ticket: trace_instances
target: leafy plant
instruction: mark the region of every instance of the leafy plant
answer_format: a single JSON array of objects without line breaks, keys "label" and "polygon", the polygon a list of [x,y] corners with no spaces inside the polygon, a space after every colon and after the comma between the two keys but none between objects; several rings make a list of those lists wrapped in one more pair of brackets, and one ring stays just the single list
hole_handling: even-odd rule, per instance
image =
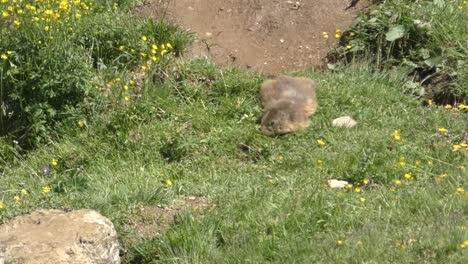
[{"label": "leafy plant", "polygon": [[350,30],[344,33],[340,41],[340,46],[333,50],[328,57],[330,61],[348,63],[356,59],[364,58],[369,59],[381,68],[388,68],[392,69],[396,67],[407,74],[410,82],[416,82],[425,87],[425,92],[422,96],[428,98],[433,98],[436,102],[454,104],[468,100],[468,89],[467,80],[468,66],[466,62],[468,58],[468,43],[466,23],[468,16],[468,4],[464,1],[424,0],[412,1],[396,0],[394,1],[384,1],[378,5],[371,6],[369,10],[359,15],[353,24]]}]

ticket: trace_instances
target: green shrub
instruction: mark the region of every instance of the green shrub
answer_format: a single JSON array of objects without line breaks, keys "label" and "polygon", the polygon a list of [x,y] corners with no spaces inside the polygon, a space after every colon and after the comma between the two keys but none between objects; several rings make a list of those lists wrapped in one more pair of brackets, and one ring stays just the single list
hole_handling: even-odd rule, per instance
[{"label": "green shrub", "polygon": [[[163,21],[140,20],[118,10],[117,6],[104,3],[94,6],[92,1],[45,0],[41,1],[26,0],[16,4],[11,0],[3,0],[0,4],[0,33],[2,37],[0,41],[0,107],[0,136],[9,135],[18,140],[21,146],[32,147],[47,140],[51,135],[57,134],[56,126],[72,117],[94,114],[103,100],[98,98],[102,97],[105,84],[100,81],[105,74],[120,75],[135,75],[140,72],[145,73],[158,73],[170,60],[170,54],[180,54],[192,40],[190,34]],[[119,91],[120,96],[125,94]]]},{"label": "green shrub", "polygon": [[[414,1],[396,0],[394,1],[384,1],[379,5],[371,6],[368,11],[358,16],[349,31],[344,32],[340,40],[340,46],[329,54],[329,59],[334,62],[339,61],[350,62],[357,58],[363,58],[370,59],[380,67],[387,68],[393,68],[397,66],[408,74],[410,78],[406,90],[412,93],[434,99],[440,103],[454,103],[468,100],[468,66],[466,62],[468,58],[468,31],[466,25],[468,18],[468,5],[466,1],[422,0]],[[425,88],[425,93],[420,93],[422,84]]]}]

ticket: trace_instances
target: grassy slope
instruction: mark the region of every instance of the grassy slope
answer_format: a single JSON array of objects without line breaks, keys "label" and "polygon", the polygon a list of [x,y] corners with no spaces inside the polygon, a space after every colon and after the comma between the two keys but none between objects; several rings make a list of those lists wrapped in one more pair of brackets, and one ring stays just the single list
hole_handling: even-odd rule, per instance
[{"label": "grassy slope", "polygon": [[[177,67],[179,80],[148,87],[146,94],[136,102],[129,104],[128,109],[107,114],[89,122],[86,129],[73,128],[63,140],[31,153],[26,159],[8,167],[0,181],[5,208],[0,213],[0,217],[7,217],[39,207],[95,208],[115,222],[128,253],[127,261],[134,257],[144,263],[159,260],[165,262],[210,263],[246,262],[325,263],[337,262],[402,263],[427,261],[441,263],[462,263],[467,253],[458,246],[468,239],[467,196],[456,191],[459,186],[468,186],[466,171],[459,169],[461,165],[468,167],[466,153],[452,152],[452,145],[461,141],[466,128],[466,113],[452,112],[436,107],[423,107],[414,99],[401,93],[401,84],[397,79],[364,66],[344,69],[334,72],[306,72],[297,74],[317,80],[320,108],[312,120],[312,128],[296,134],[275,138],[264,137],[259,131],[258,121],[262,114],[256,95],[263,77],[237,70],[222,70],[203,61],[193,61]],[[215,206],[201,215],[187,213],[180,216],[170,229],[153,239],[138,242],[128,239],[133,231],[125,224],[133,218],[131,211],[139,205],[169,204],[175,199],[190,195],[206,195]],[[361,186],[361,193],[330,190],[324,185],[329,178],[348,178],[358,182],[369,178],[371,186]],[[331,127],[332,118],[352,114],[360,124],[352,130]],[[38,178],[30,175],[55,158],[61,161],[48,177]],[[26,187],[30,194],[23,196],[23,205],[14,205],[13,194]],[[166,162],[160,152],[161,148],[170,156],[181,161]],[[52,185],[54,191],[47,195],[41,194],[41,186]],[[394,143],[391,134],[400,128],[402,140]],[[447,128],[450,137],[439,137],[438,128]],[[413,180],[405,181],[402,175],[412,171]],[[395,166],[403,156],[407,164],[403,167]],[[326,145],[320,148],[316,139],[325,139]],[[165,186],[163,180],[172,179],[173,186]],[[400,187],[393,184],[396,178],[404,181]],[[443,174],[449,175],[440,182],[435,177]],[[419,167],[413,166],[416,161],[422,162]],[[395,186],[396,192],[388,191]]]}]

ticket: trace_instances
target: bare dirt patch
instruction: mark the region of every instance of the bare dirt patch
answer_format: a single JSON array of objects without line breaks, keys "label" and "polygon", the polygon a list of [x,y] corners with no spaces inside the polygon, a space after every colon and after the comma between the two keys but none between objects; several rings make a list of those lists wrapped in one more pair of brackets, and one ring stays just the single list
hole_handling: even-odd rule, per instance
[{"label": "bare dirt patch", "polygon": [[[190,55],[195,56],[206,56],[221,65],[251,68],[259,72],[273,74],[288,70],[294,70],[323,65],[323,61],[328,51],[337,41],[334,37],[336,29],[344,29],[348,27],[359,10],[365,5],[365,1],[359,1],[356,6],[349,8],[351,0],[307,0],[297,1],[275,0],[151,0],[135,10],[138,14],[158,19],[164,17],[196,33],[197,39]],[[330,39],[324,40],[322,36],[322,32],[329,32]]]},{"label": "bare dirt patch", "polygon": [[201,196],[188,196],[188,197],[175,201],[169,206],[158,205],[150,206],[142,206],[136,209],[136,211],[132,213],[133,218],[127,223],[127,228],[131,230],[133,235],[132,235],[131,239],[150,238],[161,234],[170,227],[171,223],[173,222],[176,215],[181,213],[188,212],[199,215],[203,214],[207,210],[212,206],[207,197]]}]

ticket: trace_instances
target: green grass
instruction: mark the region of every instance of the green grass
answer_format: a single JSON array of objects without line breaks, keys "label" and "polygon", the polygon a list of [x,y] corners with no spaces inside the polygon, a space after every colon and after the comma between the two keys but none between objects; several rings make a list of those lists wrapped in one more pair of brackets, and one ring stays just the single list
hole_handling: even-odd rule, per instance
[{"label": "green grass", "polygon": [[[307,130],[277,138],[261,135],[259,124],[262,112],[258,96],[259,87],[265,76],[238,69],[222,68],[200,59],[185,61],[172,60],[191,43],[191,34],[163,21],[138,20],[114,7],[112,2],[104,1],[92,12],[80,7],[71,7],[83,13],[83,17],[70,24],[55,24],[52,31],[38,30],[30,19],[34,14],[30,12],[14,17],[22,20],[21,28],[1,27],[0,53],[8,57],[0,62],[2,111],[0,126],[0,223],[38,208],[95,209],[113,221],[120,236],[123,263],[466,263],[468,249],[461,246],[468,238],[468,151],[465,146],[467,111],[434,106],[424,106],[414,93],[420,86],[408,86],[405,66],[391,72],[368,63],[337,66],[331,71],[304,71],[293,73],[317,81],[319,107]],[[460,11],[433,7],[437,5],[458,6],[440,1],[387,1],[366,18],[377,17],[381,19],[370,32],[366,22],[357,32],[356,41],[370,37],[383,38],[392,26],[405,25],[405,34],[395,42],[379,42],[388,54],[382,55],[393,65],[400,65],[390,58],[392,53],[407,63],[425,63],[413,50],[427,49],[432,59],[441,56],[445,59],[437,66],[445,74],[459,73],[450,87],[456,96],[466,96],[465,68],[466,48],[465,5]],[[170,41],[174,47],[174,57],[160,61],[144,81],[138,77],[148,60],[140,52],[149,53],[152,42],[161,45]],[[192,195],[207,198],[207,206],[199,210],[180,210],[173,216],[168,208],[175,208]],[[359,124],[350,130],[331,126],[332,119],[351,114]],[[328,179],[346,179],[354,185],[346,190],[330,190],[326,185]],[[412,19],[429,20],[433,26],[430,31],[416,30]],[[384,8],[393,8],[399,19],[388,18]],[[126,11],[137,1],[119,1]],[[364,55],[372,53],[374,47],[362,46]],[[144,209],[166,215],[143,214]],[[395,140],[395,130],[400,130],[401,140]],[[362,47],[353,42],[351,51]],[[39,38],[45,46],[33,45]],[[2,12],[10,3],[0,4]],[[0,18],[0,25],[4,25],[8,19]],[[56,9],[58,1],[49,0]],[[422,4],[420,9],[406,7]],[[317,140],[325,141],[325,146],[318,145]],[[408,10],[419,11],[410,16]],[[37,148],[25,149],[28,144]]]},{"label": "green grass", "polygon": [[[258,128],[261,112],[257,92],[263,76],[235,69],[221,69],[202,60],[176,64],[170,78],[163,83],[148,84],[142,96],[126,106],[88,121],[86,128],[70,127],[61,140],[38,149],[6,165],[0,180],[0,199],[5,203],[0,215],[3,220],[38,207],[95,208],[114,222],[122,240],[125,262],[142,263],[170,262],[185,263],[281,262],[286,263],[420,263],[464,263],[467,251],[459,246],[468,239],[467,195],[457,192],[458,187],[467,187],[467,174],[459,166],[468,167],[466,151],[452,151],[453,145],[461,142],[466,129],[466,113],[446,110],[440,107],[423,107],[417,99],[402,93],[401,77],[379,72],[370,66],[360,65],[340,69],[333,72],[301,72],[296,75],[311,77],[318,82],[319,111],[313,116],[311,128],[296,134],[273,138],[263,136]],[[211,208],[201,213],[181,212],[162,235],[134,239],[134,230],[127,224],[136,218],[135,209],[144,206],[167,205],[190,195],[208,196]],[[326,186],[326,180],[342,177],[360,185],[361,192],[329,190]],[[360,123],[351,130],[331,127],[331,119],[350,114]],[[45,165],[49,165],[52,172],[47,176],[34,176]],[[397,129],[401,129],[401,141],[395,141],[391,135]],[[438,128],[447,128],[448,136],[440,136]],[[47,185],[53,190],[44,195],[41,188]],[[410,171],[414,178],[408,182],[403,176]],[[396,166],[403,156],[407,164],[403,167]],[[52,158],[60,160],[57,167],[50,166]],[[21,196],[22,204],[15,204],[14,195]],[[321,147],[315,142],[322,138],[327,144]],[[164,184],[165,179],[172,179],[171,187]],[[394,185],[397,178],[403,182],[401,186]],[[435,179],[442,174],[448,175],[440,181]],[[362,183],[364,178],[371,182],[366,187]],[[21,189],[27,189],[28,195],[21,195]]]}]

